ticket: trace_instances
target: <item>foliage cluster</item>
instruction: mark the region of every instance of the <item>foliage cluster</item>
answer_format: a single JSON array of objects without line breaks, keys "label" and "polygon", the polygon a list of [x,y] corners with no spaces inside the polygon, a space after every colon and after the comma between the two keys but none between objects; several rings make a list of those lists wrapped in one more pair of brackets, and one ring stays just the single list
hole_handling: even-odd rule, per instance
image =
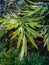
[{"label": "foliage cluster", "polygon": [[30,55],[28,55],[28,57],[23,58],[21,62],[17,56],[17,52],[18,53],[17,49],[11,49],[7,51],[5,51],[5,48],[0,54],[0,65],[27,65],[25,64],[30,65],[48,65],[46,59],[46,55],[42,56],[39,55],[39,53],[34,52]]},{"label": "foliage cluster", "polygon": [[[32,43],[33,46],[37,49],[38,49],[38,45],[36,44],[34,39],[38,37],[40,37],[44,38],[45,43],[44,46],[44,48],[47,44],[47,48],[49,52],[49,34],[47,33],[49,33],[48,29],[49,31],[49,27],[48,23],[49,25],[49,20],[47,16],[48,14],[49,16],[49,6],[48,8],[49,4],[49,3],[39,2],[38,4],[36,1],[36,3],[29,1],[26,2],[25,0],[24,4],[22,0],[21,4],[19,1],[12,1],[14,0],[11,1],[7,2],[9,1],[5,1],[6,3],[6,5],[2,6],[1,13],[2,17],[0,17],[0,36],[1,44],[4,40],[6,42],[4,42],[6,46],[10,46],[10,48],[14,46],[15,48],[20,49],[20,55],[19,56],[21,60],[25,54],[27,57],[27,51],[28,47],[27,49],[28,44],[29,43],[27,42]],[[4,15],[5,12],[6,15]],[[3,8],[3,12],[2,10]]]}]

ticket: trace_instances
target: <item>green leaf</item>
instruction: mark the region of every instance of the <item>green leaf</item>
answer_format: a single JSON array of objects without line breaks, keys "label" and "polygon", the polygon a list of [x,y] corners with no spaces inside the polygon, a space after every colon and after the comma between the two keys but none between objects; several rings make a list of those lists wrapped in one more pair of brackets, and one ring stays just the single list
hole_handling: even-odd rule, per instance
[{"label": "green leaf", "polygon": [[6,30],[10,30],[14,28],[17,28],[18,26],[18,22],[17,25],[14,25],[10,24],[12,25],[7,25],[6,28]]},{"label": "green leaf", "polygon": [[26,35],[32,44],[37,50],[38,48],[37,43],[36,45],[31,35],[27,33],[26,34]]},{"label": "green leaf", "polygon": [[22,40],[22,34],[21,32],[18,38],[17,48],[19,48],[21,44]]},{"label": "green leaf", "polygon": [[25,55],[27,55],[27,40],[25,35],[25,42],[24,47],[25,45],[24,52],[25,50]]},{"label": "green leaf", "polygon": [[31,33],[34,37],[39,37],[41,35],[34,30],[28,27],[25,27],[27,31],[27,32]]},{"label": "green leaf", "polygon": [[15,38],[20,32],[20,30],[18,28],[16,31],[11,34],[13,34],[11,38],[11,40]]},{"label": "green leaf", "polygon": [[44,37],[44,41],[45,41],[44,46],[44,48],[47,43],[47,38],[48,34],[47,33]]},{"label": "green leaf", "polygon": [[26,23],[31,27],[33,28],[37,27],[41,28],[43,26],[41,25],[37,22],[28,22],[30,23]]},{"label": "green leaf", "polygon": [[21,61],[23,57],[25,52],[27,52],[27,48],[26,39],[25,34],[22,40],[22,46],[20,54],[20,59]]},{"label": "green leaf", "polygon": [[39,23],[36,21],[39,21],[45,17],[46,16],[43,16],[39,17],[34,18],[36,17],[34,17],[29,20],[33,22],[34,23],[35,22]]}]

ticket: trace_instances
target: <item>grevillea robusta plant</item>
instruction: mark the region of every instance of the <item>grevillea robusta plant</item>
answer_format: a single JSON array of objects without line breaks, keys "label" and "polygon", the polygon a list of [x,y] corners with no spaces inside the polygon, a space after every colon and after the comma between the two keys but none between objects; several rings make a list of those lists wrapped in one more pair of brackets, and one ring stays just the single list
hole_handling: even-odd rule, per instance
[{"label": "grevillea robusta plant", "polygon": [[[34,38],[36,38],[42,35],[39,34],[38,30],[36,29],[41,28],[43,26],[40,24],[43,18],[46,17],[44,16],[44,12],[46,12],[47,11],[47,8],[46,5],[43,4],[41,4],[40,5],[38,3],[33,3],[33,5],[31,4],[28,5],[28,4],[24,3],[25,4],[25,6],[22,4],[23,6],[22,6],[22,9],[19,10],[19,9],[17,10],[16,9],[12,11],[16,11],[12,13],[14,16],[11,15],[12,10],[9,13],[7,12],[7,14],[4,16],[4,18],[0,18],[0,37],[3,37],[4,34],[6,35],[8,32],[12,30],[11,36],[10,36],[10,41],[13,41],[15,39],[17,40],[17,42],[15,42],[16,43],[16,48],[18,48],[19,49],[20,48],[21,50],[20,50],[20,55],[19,55],[20,59],[22,59],[24,55],[24,54],[27,55],[27,45],[28,45],[28,41],[31,42],[33,46],[37,49],[38,49],[38,47],[37,44],[35,43]],[[15,15],[13,13],[15,13]],[[7,14],[9,14],[7,15]],[[16,16],[15,16],[16,15]],[[14,30],[13,30],[14,29]]]}]

